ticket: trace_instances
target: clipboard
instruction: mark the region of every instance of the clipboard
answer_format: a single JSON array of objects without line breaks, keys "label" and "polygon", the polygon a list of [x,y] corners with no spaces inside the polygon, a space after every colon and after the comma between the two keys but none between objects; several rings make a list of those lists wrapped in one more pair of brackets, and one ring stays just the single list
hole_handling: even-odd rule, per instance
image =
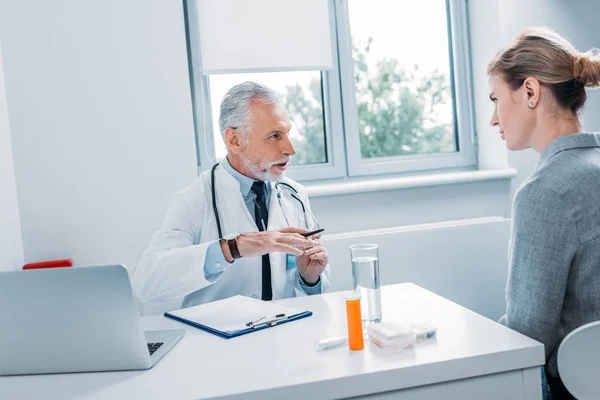
[{"label": "clipboard", "polygon": [[163,316],[202,330],[225,339],[229,339],[311,316],[313,312],[239,295],[229,298],[184,309],[167,312]]}]

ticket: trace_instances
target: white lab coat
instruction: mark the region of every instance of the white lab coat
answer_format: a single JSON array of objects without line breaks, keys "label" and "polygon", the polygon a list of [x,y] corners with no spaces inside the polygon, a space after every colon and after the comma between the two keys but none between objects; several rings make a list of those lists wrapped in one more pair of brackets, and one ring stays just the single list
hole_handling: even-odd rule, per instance
[{"label": "white lab coat", "polygon": [[[133,288],[144,314],[162,313],[169,310],[213,301],[239,294],[261,299],[262,285],[262,257],[244,257],[229,265],[217,280],[211,282],[205,278],[204,265],[208,247],[219,239],[217,227],[212,205],[210,171],[205,171],[191,185],[174,195],[160,230],[154,234],[150,244],[134,271],[132,280]],[[223,234],[257,232],[258,228],[244,201],[238,181],[219,165],[215,171],[216,199]],[[270,253],[273,300],[277,299],[307,295],[298,282],[297,269],[291,262],[288,266],[288,257],[286,253]],[[305,220],[300,203],[285,193],[286,189],[282,189],[281,202],[291,226],[306,228]],[[287,226],[272,182],[267,230],[278,230]],[[286,178],[282,180],[296,188],[306,207],[310,207],[304,188],[293,180]],[[330,266],[321,275],[322,292],[328,288],[330,279]]]}]

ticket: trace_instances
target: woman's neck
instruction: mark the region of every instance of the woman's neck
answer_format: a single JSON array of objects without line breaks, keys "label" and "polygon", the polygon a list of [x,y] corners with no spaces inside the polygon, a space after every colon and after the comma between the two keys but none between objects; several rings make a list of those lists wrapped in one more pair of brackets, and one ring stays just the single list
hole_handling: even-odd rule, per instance
[{"label": "woman's neck", "polygon": [[575,115],[562,115],[552,118],[544,118],[541,122],[537,124],[536,134],[532,135],[532,140],[531,147],[541,154],[550,143],[556,138],[572,134],[584,132],[578,117]]}]

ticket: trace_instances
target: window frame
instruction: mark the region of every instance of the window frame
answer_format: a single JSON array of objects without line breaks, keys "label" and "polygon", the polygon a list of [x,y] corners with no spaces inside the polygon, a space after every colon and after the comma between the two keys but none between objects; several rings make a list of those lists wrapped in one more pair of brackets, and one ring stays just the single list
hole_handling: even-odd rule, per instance
[{"label": "window frame", "polygon": [[348,172],[348,177],[397,173],[412,173],[421,171],[476,166],[474,115],[472,111],[472,89],[468,28],[468,13],[466,0],[446,0],[447,16],[449,27],[449,52],[451,63],[451,73],[453,77],[451,84],[454,100],[454,129],[458,152],[421,154],[374,158],[361,158],[358,113],[355,94],[354,73],[348,4],[348,0],[335,0],[335,9],[338,38],[339,66],[342,90],[341,98],[346,136],[346,152]]},{"label": "window frame", "polygon": [[[470,59],[467,0],[446,0],[447,14],[449,25],[449,44],[454,102],[454,128],[458,152],[410,155],[365,159],[361,157],[354,79],[354,66],[352,58],[352,45],[349,25],[348,0],[328,0],[330,16],[333,65],[333,70],[321,71],[322,98],[327,162],[302,165],[290,165],[288,175],[298,181],[319,181],[325,179],[345,179],[386,174],[401,175],[412,175],[434,170],[471,167],[477,167],[475,127],[472,97],[473,89]],[[202,64],[196,2],[192,0],[183,0],[190,80],[198,170],[199,174],[210,169],[217,161],[215,151],[209,76],[202,73]],[[268,72],[249,70],[245,72]]]},{"label": "window frame", "polygon": [[[202,74],[202,65],[199,32],[197,24],[197,6],[195,1],[184,0],[184,13],[187,37],[189,68],[196,140],[196,148],[198,164],[198,174],[208,170],[218,161],[215,154],[214,131],[210,90],[210,75]],[[340,101],[330,101],[340,95],[339,77],[335,67],[339,65],[338,54],[336,46],[332,46],[334,70],[320,71],[321,79],[325,149],[326,162],[301,165],[291,165],[288,169],[288,175],[299,181],[338,178],[346,177],[346,164],[344,148],[342,111]],[[329,1],[330,26],[335,27],[335,14],[333,10],[333,3]],[[331,40],[333,44],[337,44],[337,29],[331,29]],[[259,71],[248,70],[247,73],[258,72],[268,72],[263,70]]]}]

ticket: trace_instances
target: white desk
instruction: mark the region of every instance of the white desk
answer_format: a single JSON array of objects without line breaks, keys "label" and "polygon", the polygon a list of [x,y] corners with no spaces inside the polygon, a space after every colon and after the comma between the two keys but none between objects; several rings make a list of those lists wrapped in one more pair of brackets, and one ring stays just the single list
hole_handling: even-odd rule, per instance
[{"label": "white desk", "polygon": [[324,399],[363,396],[380,399],[503,399],[541,399],[540,365],[544,362],[543,345],[412,284],[385,286],[382,293],[384,320],[414,321],[419,320],[434,323],[439,327],[437,338],[421,344],[402,354],[383,356],[367,344],[363,352],[351,352],[345,347],[318,353],[313,346],[316,340],[344,333],[346,328],[343,293],[283,300],[282,303],[313,310],[314,316],[229,340],[223,339],[162,317],[146,317],[143,322],[145,329],[186,328],[186,335],[165,358],[149,371],[116,372],[6,377],[0,377],[0,399],[204,399],[220,397],[231,399]]}]

